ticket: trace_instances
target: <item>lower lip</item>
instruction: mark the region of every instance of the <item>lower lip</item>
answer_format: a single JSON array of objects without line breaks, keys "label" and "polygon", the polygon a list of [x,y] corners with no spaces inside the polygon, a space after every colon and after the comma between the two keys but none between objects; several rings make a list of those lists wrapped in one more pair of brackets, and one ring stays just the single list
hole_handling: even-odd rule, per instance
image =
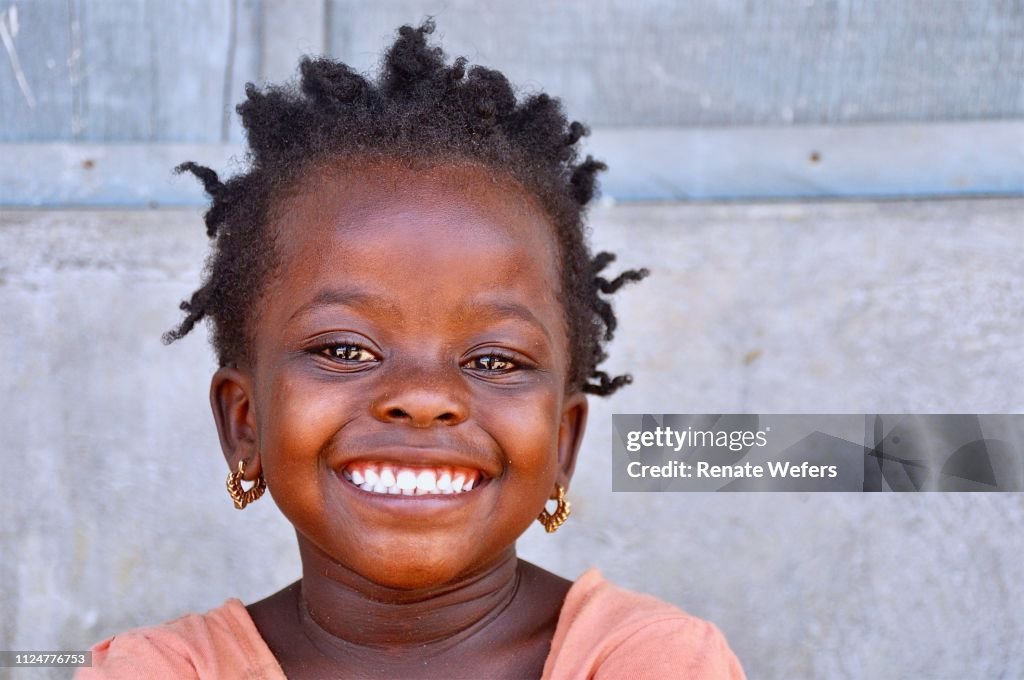
[{"label": "lower lip", "polygon": [[345,491],[353,494],[361,501],[386,511],[402,515],[419,516],[430,513],[449,512],[472,503],[489,486],[491,479],[481,478],[474,486],[473,490],[449,494],[426,494],[420,495],[382,494],[364,490],[347,480],[339,470],[334,475]]}]

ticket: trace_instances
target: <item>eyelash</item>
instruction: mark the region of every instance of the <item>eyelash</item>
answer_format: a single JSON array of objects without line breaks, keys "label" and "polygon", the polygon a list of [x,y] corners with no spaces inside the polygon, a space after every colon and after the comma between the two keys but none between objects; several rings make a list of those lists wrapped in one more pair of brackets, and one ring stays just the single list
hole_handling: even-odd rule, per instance
[{"label": "eyelash", "polygon": [[[359,344],[348,342],[330,342],[310,348],[311,352],[333,362],[350,365],[359,364],[377,363],[381,360],[376,357],[375,353]],[[505,374],[517,370],[527,370],[531,367],[521,360],[509,354],[497,351],[489,351],[484,354],[473,357],[463,364],[480,372],[495,375]],[[367,353],[374,358],[370,359],[342,358],[331,354],[339,349],[349,349]],[[499,369],[490,369],[471,365],[490,359],[509,365]]]}]

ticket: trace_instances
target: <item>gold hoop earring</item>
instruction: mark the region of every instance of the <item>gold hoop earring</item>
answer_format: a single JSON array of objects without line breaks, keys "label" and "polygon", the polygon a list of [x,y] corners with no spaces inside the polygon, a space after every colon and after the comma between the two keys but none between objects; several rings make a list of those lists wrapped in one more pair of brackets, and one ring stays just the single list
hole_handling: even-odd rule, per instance
[{"label": "gold hoop earring", "polygon": [[566,521],[570,514],[571,510],[571,504],[565,497],[565,488],[561,485],[556,485],[556,495],[557,507],[553,513],[549,513],[545,507],[536,519],[545,527],[545,530],[549,533],[553,533]]},{"label": "gold hoop earring", "polygon": [[244,468],[245,464],[244,460],[239,460],[237,471],[229,473],[226,484],[229,493],[234,503],[235,508],[240,510],[261,497],[264,493],[266,489],[266,483],[261,471],[259,476],[248,490],[244,490],[241,483],[244,475]]}]

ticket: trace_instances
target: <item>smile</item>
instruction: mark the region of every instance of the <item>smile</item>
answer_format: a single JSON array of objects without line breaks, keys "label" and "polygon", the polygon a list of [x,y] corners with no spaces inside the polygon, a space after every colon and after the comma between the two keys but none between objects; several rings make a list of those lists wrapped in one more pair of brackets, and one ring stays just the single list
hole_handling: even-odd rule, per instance
[{"label": "smile", "polygon": [[401,465],[389,463],[360,461],[349,464],[342,470],[342,476],[353,485],[367,492],[386,495],[403,495],[410,496],[463,494],[470,491],[481,481],[482,475],[479,470],[458,466],[419,466]]}]

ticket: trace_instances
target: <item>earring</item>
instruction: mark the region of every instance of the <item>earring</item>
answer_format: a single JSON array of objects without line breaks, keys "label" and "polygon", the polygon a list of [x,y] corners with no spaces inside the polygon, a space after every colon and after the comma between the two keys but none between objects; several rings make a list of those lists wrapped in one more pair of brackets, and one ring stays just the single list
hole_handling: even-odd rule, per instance
[{"label": "earring", "polygon": [[237,471],[229,473],[226,484],[229,493],[237,509],[242,509],[262,496],[266,489],[266,483],[262,473],[248,490],[244,490],[241,483],[243,478],[245,464],[244,460],[239,460]]},{"label": "earring", "polygon": [[553,533],[566,521],[570,514],[571,510],[571,504],[565,497],[565,488],[560,484],[556,486],[556,493],[557,507],[553,513],[548,513],[546,506],[538,516],[537,519],[545,528],[548,533]]}]

